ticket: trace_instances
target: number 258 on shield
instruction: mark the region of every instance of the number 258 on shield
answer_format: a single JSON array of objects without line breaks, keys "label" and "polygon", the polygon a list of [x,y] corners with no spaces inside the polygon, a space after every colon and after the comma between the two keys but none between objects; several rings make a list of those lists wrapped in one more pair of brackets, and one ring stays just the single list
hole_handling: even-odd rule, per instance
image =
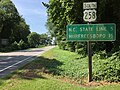
[{"label": "number 258 on shield", "polygon": [[83,20],[87,22],[92,22],[96,21],[97,17],[96,12],[96,10],[86,10],[82,13],[85,14],[83,16]]}]

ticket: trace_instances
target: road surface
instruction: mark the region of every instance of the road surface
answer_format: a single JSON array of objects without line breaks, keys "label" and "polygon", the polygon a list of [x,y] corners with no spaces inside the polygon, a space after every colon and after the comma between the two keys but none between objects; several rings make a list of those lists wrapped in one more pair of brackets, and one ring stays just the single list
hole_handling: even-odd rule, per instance
[{"label": "road surface", "polygon": [[39,48],[27,50],[22,50],[14,52],[6,53],[0,53],[0,78],[5,76],[9,74],[20,67],[21,66],[22,66],[29,62],[33,60],[39,55],[40,55],[45,52],[53,48],[55,46],[47,46],[49,47]]}]

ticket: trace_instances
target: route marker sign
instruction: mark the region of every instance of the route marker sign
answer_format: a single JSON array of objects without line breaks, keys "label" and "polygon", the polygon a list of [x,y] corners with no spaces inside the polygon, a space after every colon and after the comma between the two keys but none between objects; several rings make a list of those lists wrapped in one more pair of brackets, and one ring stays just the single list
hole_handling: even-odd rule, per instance
[{"label": "route marker sign", "polygon": [[70,41],[115,41],[116,39],[116,25],[114,23],[111,23],[107,24],[78,24],[68,25],[67,28],[67,40]]},{"label": "route marker sign", "polygon": [[83,5],[83,10],[84,8],[83,15],[83,20],[86,22],[92,22],[96,21],[97,17],[96,12],[97,14],[96,8],[97,10],[97,2],[84,2]]},{"label": "route marker sign", "polygon": [[115,41],[116,39],[116,25],[114,23],[100,24],[92,24],[89,22],[95,22],[97,19],[97,2],[84,2],[83,5],[83,20],[89,24],[79,24],[67,25],[67,40],[70,41],[87,41],[88,51],[88,69],[89,67],[88,71],[89,75],[88,73],[88,81],[91,82],[92,80],[92,52],[91,41]]}]

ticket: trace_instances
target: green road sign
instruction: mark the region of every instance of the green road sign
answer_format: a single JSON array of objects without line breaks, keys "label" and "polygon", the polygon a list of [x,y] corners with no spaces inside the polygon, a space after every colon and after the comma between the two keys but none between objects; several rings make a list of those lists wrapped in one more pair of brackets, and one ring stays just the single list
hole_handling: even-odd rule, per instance
[{"label": "green road sign", "polygon": [[115,41],[116,39],[116,25],[113,23],[109,23],[111,24],[78,24],[68,25],[67,28],[67,40],[70,41]]}]

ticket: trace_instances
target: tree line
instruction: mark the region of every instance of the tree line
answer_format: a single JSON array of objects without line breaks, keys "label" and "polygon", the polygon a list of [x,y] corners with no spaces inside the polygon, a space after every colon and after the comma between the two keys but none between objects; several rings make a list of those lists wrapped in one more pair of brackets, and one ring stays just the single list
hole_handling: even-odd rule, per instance
[{"label": "tree line", "polygon": [[51,36],[55,37],[57,43],[60,48],[65,50],[74,51],[78,53],[82,52],[79,50],[82,46],[84,48],[83,50],[86,55],[86,42],[68,42],[66,39],[66,26],[69,24],[85,24],[85,22],[83,20],[83,2],[97,2],[97,22],[94,23],[115,23],[117,27],[116,41],[110,42],[97,42],[97,41],[92,43],[92,47],[94,52],[96,52],[104,50],[106,51],[106,53],[118,51],[119,50],[120,42],[120,34],[119,36],[120,30],[120,4],[119,6],[120,1],[118,0],[49,0],[49,2],[48,4],[43,2],[43,4],[47,9],[48,18],[47,21],[46,25],[48,29],[51,34]]},{"label": "tree line", "polygon": [[46,45],[48,44],[47,39],[48,41],[48,35],[46,34],[39,35],[39,34],[34,32],[32,33],[31,33],[29,25],[27,24],[25,20],[19,13],[17,9],[11,0],[0,0],[0,51],[9,51],[19,49],[23,49],[31,47],[35,47],[39,45]]},{"label": "tree line", "polygon": [[0,3],[0,39],[9,39],[9,43],[13,43],[15,41],[19,42],[21,39],[26,42],[27,42],[27,37],[30,33],[30,30],[29,25],[27,25],[25,21],[22,17],[23,16],[20,16],[14,4],[9,0],[1,0]]}]

